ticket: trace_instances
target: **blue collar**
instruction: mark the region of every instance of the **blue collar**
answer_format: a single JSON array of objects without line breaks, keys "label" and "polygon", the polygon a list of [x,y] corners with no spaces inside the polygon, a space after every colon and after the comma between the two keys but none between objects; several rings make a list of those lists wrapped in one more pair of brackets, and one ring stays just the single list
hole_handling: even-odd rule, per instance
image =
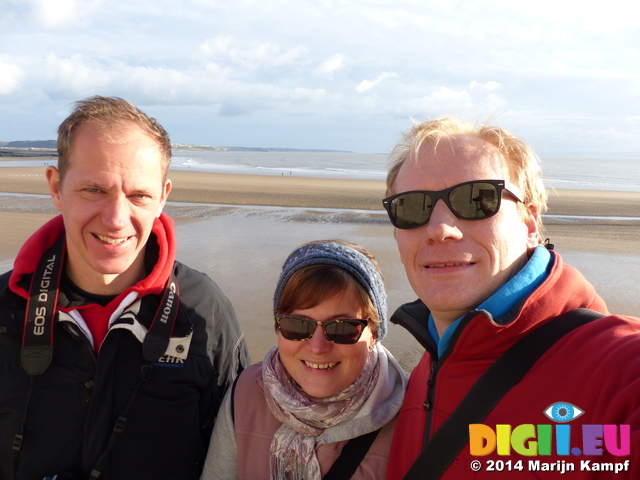
[{"label": "blue collar", "polygon": [[[538,246],[527,263],[515,276],[496,290],[490,297],[477,307],[477,310],[487,310],[494,318],[498,318],[504,315],[519,302],[529,295],[546,279],[551,261],[551,255],[545,247]],[[447,327],[442,336],[439,337],[432,315],[430,313],[428,323],[428,330],[438,347],[438,356],[440,357],[448,346],[452,336],[463,317],[461,317]]]}]

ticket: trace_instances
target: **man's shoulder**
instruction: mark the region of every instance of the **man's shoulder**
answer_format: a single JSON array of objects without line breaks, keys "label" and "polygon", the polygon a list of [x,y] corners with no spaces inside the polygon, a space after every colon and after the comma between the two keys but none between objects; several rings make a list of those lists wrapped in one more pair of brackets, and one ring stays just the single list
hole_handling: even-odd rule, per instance
[{"label": "man's shoulder", "polygon": [[228,302],[227,298],[217,284],[206,274],[190,267],[176,260],[174,267],[174,273],[178,282],[181,299],[188,298],[196,299],[199,301],[207,300],[214,301],[221,301]]},{"label": "man's shoulder", "polygon": [[0,292],[7,288],[9,284],[9,280],[13,271],[14,270],[10,270],[1,274],[0,275]]},{"label": "man's shoulder", "polygon": [[10,278],[12,274],[13,270],[0,274],[0,309],[9,309],[14,308],[19,305],[22,305],[25,301],[25,299],[13,292],[10,287]]},{"label": "man's shoulder", "polygon": [[199,325],[205,328],[209,336],[231,335],[235,336],[240,335],[240,330],[234,309],[230,301],[213,280],[207,275],[176,261],[174,271],[178,283],[180,302],[196,329]]},{"label": "man's shoulder", "polygon": [[633,367],[636,372],[640,373],[639,365],[637,361],[637,353],[640,349],[640,318],[621,315],[605,315],[575,329],[564,339],[558,342],[560,348],[555,349],[556,354],[562,356],[568,355],[580,360],[579,368],[593,369],[600,368],[605,365],[609,368],[615,365],[615,369],[619,371]]},{"label": "man's shoulder", "polygon": [[612,339],[624,339],[625,341],[640,342],[640,318],[626,315],[608,314],[610,315],[605,315],[601,318],[594,321],[591,326],[595,332],[607,333]]}]

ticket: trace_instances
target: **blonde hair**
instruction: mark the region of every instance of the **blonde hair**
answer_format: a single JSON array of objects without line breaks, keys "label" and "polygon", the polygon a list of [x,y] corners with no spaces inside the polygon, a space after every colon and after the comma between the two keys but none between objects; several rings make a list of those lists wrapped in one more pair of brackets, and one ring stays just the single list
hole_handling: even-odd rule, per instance
[{"label": "blonde hair", "polygon": [[462,135],[468,135],[476,137],[494,146],[505,158],[510,177],[509,181],[521,189],[524,204],[519,211],[524,214],[527,205],[533,205],[538,213],[538,220],[539,242],[543,243],[543,233],[542,214],[547,211],[547,193],[543,183],[539,158],[528,145],[504,128],[485,124],[479,125],[451,116],[446,116],[422,122],[416,122],[414,126],[403,133],[400,141],[396,145],[389,156],[390,166],[387,177],[387,196],[395,193],[395,183],[400,169],[406,160],[411,156],[416,156],[422,145],[426,143],[433,143],[434,151],[442,140],[449,140]]}]

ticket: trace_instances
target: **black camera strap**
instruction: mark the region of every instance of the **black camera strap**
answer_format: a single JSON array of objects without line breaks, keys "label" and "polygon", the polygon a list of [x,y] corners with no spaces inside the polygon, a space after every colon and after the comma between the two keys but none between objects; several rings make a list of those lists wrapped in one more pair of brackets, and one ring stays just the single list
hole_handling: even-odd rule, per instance
[{"label": "black camera strap", "polygon": [[[54,328],[59,288],[64,262],[65,238],[63,234],[54,246],[49,248],[41,258],[32,278],[25,315],[24,330],[21,352],[21,362],[24,369],[31,379],[31,385],[25,406],[25,410],[21,432],[15,435],[13,444],[14,462],[13,476],[15,477],[23,441],[28,412],[36,379],[47,370],[53,358]],[[126,414],[141,384],[147,380],[152,366],[165,354],[178,316],[179,304],[179,290],[177,280],[172,270],[170,277],[165,286],[160,304],[145,337],[142,347],[145,362],[142,366],[138,380],[128,403],[116,422],[108,446],[97,464],[101,465],[114,444],[118,434],[122,432],[127,421]],[[92,475],[100,474],[97,466]]]},{"label": "black camera strap", "polygon": [[322,478],[322,480],[347,480],[352,478],[364,458],[375,440],[381,429],[374,431],[349,440],[344,446],[340,455],[333,464],[329,470]]},{"label": "black camera strap", "polygon": [[144,357],[147,362],[155,363],[164,355],[169,345],[171,336],[175,325],[179,308],[179,290],[177,280],[172,269],[170,277],[165,286],[163,296],[157,311],[145,337],[143,344],[143,351]]},{"label": "black camera strap", "polygon": [[21,351],[21,362],[26,373],[31,376],[41,375],[48,367],[51,362],[53,353],[53,327],[55,320],[58,291],[62,271],[65,239],[64,234],[53,246],[49,248],[41,258],[33,275],[30,288],[25,317],[23,341]]},{"label": "black camera strap", "polygon": [[37,378],[46,371],[51,362],[53,354],[53,327],[55,320],[59,284],[62,271],[65,237],[61,237],[52,247],[50,247],[41,258],[32,277],[25,315],[24,329],[21,352],[21,362],[24,369],[30,377],[30,385],[23,416],[21,431],[14,436],[12,448],[13,452],[13,463],[12,478],[15,478],[24,439],[24,434],[31,400]]}]

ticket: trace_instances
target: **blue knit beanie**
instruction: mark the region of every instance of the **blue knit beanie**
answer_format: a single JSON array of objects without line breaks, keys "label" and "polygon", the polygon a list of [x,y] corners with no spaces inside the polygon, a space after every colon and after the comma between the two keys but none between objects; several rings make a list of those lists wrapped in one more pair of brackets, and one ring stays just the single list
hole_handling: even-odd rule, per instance
[{"label": "blue knit beanie", "polygon": [[281,271],[274,296],[274,310],[276,309],[286,284],[294,273],[304,267],[311,265],[329,265],[336,266],[348,272],[365,290],[369,296],[378,314],[379,322],[377,326],[376,342],[380,341],[387,333],[387,318],[386,293],[381,275],[372,261],[359,251],[347,245],[333,241],[318,241],[301,246],[289,255],[285,262]]}]

